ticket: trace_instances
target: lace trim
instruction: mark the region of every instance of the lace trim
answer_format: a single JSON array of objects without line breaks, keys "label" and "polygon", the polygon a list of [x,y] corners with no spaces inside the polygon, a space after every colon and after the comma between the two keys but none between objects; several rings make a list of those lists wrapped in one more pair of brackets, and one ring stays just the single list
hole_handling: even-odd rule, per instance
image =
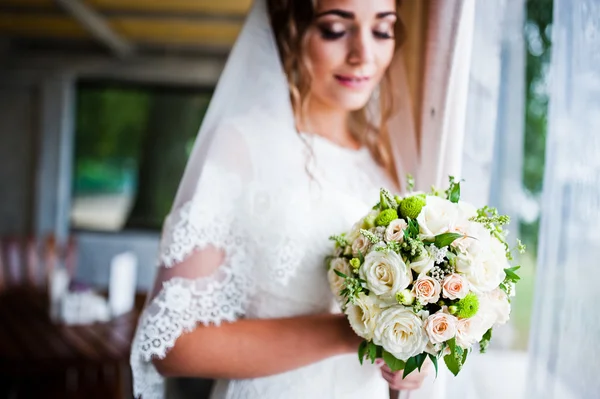
[{"label": "lace trim", "polygon": [[[143,395],[143,399],[159,399],[164,397],[164,379],[156,370],[151,361],[152,358],[164,358],[180,335],[194,330],[198,323],[218,325],[224,321],[232,322],[245,314],[245,307],[254,290],[255,285],[251,276],[253,256],[250,252],[247,237],[236,224],[233,217],[208,219],[208,213],[193,209],[191,203],[187,203],[176,215],[178,221],[172,225],[172,219],[167,219],[165,227],[172,235],[163,237],[161,263],[166,267],[172,267],[183,260],[195,250],[201,250],[211,245],[224,250],[226,258],[213,275],[196,279],[173,278],[163,283],[163,288],[147,307],[141,317],[132,347],[131,364],[134,380],[134,393],[136,397]],[[194,221],[203,221],[200,228]]]}]

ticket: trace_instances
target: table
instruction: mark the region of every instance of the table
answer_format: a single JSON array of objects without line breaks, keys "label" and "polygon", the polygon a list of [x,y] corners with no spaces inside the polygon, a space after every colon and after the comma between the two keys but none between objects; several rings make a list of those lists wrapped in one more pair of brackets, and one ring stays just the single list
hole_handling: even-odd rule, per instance
[{"label": "table", "polygon": [[48,316],[48,301],[46,293],[25,289],[18,289],[13,291],[0,293],[0,398],[131,398],[131,378],[129,368],[129,353],[138,315],[137,311],[122,316],[105,323],[97,323],[89,325],[71,326],[53,323]]}]

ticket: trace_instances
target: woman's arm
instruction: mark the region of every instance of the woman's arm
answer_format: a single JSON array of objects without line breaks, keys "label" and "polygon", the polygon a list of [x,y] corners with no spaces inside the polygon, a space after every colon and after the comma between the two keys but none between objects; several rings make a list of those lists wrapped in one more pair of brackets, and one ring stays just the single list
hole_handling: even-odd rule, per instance
[{"label": "woman's arm", "polygon": [[356,351],[361,340],[351,329],[345,316],[327,314],[278,319],[242,320],[217,326],[200,326],[191,332],[180,336],[165,358],[153,360],[158,371],[165,376],[238,379],[262,377],[298,368],[333,356]]}]

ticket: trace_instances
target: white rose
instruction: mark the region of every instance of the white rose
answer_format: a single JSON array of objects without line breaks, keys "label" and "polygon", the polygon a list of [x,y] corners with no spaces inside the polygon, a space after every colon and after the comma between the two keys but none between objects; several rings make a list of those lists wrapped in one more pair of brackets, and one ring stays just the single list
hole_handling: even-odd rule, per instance
[{"label": "white rose", "polygon": [[376,321],[376,327],[374,331],[373,342],[377,345],[381,345],[387,351],[399,359],[405,361],[414,356],[423,352],[427,346],[428,340],[424,329],[422,320],[410,310],[402,306],[393,306],[382,311]]},{"label": "white rose", "polygon": [[402,243],[404,239],[404,231],[408,226],[407,222],[402,219],[396,219],[391,222],[386,229],[385,236],[386,241],[390,242],[395,241]]},{"label": "white rose", "polygon": [[441,287],[439,282],[431,277],[424,275],[419,277],[416,281],[413,286],[413,292],[419,302],[423,304],[432,303],[436,303],[440,299]]},{"label": "white rose", "polygon": [[367,340],[371,340],[376,326],[376,321],[381,311],[375,298],[361,293],[355,300],[354,304],[349,303],[345,312],[348,317],[349,323],[356,334]]},{"label": "white rose", "polygon": [[[493,238],[490,241],[489,251],[484,255],[478,257],[476,261],[464,275],[468,280],[474,292],[481,293],[491,291],[498,287],[504,280],[506,276],[504,269],[509,267],[504,247],[497,239]],[[459,272],[459,263],[457,259],[457,269]]]},{"label": "white rose", "polygon": [[434,196],[426,196],[426,204],[417,218],[419,225],[422,238],[427,239],[432,239],[437,235],[451,231],[457,218],[457,205],[447,200]]},{"label": "white rose", "polygon": [[438,312],[428,317],[425,323],[425,329],[432,343],[437,344],[442,343],[454,337],[456,333],[457,318],[451,315],[442,312]]},{"label": "white rose", "polygon": [[509,321],[511,309],[510,303],[506,294],[499,287],[494,290],[483,294],[479,296],[479,300],[480,304],[478,314],[480,314],[484,317],[489,318],[489,324],[491,323],[490,327],[494,325],[502,325]]},{"label": "white rose", "polygon": [[408,287],[412,280],[412,274],[410,270],[399,255],[392,251],[372,251],[366,256],[363,264],[360,268],[360,275],[362,279],[366,280],[368,289],[375,294],[380,296],[385,299],[393,299],[396,293]]},{"label": "white rose", "polygon": [[371,242],[365,237],[361,234],[353,241],[352,246],[352,250],[353,254],[355,257],[359,256],[359,253],[366,254],[369,249],[370,245],[371,247]]},{"label": "white rose", "polygon": [[425,274],[429,272],[434,266],[434,260],[427,251],[423,251],[423,254],[409,263],[411,269],[420,274]]},{"label": "white rose", "polygon": [[464,349],[468,349],[474,344],[480,341],[485,333],[491,326],[488,326],[485,318],[478,315],[467,319],[458,319],[456,327],[456,334],[455,336],[457,345]]},{"label": "white rose", "polygon": [[460,299],[464,298],[469,292],[469,284],[467,280],[458,274],[454,273],[446,277],[443,282],[442,287],[444,297],[451,300]]},{"label": "white rose", "polygon": [[327,275],[331,290],[339,301],[341,301],[340,291],[345,287],[345,279],[335,273],[335,269],[347,276],[351,276],[351,268],[348,261],[344,258],[336,258],[331,261],[329,269]]}]

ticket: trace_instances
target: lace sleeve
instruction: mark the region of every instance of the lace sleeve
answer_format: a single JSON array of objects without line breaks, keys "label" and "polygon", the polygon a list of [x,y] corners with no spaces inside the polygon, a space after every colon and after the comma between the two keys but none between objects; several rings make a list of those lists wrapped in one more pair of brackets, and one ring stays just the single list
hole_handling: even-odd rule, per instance
[{"label": "lace sleeve", "polygon": [[[201,177],[191,198],[173,210],[165,222],[161,241],[159,263],[155,285],[147,305],[141,316],[132,347],[131,362],[134,381],[134,393],[136,397],[143,395],[144,399],[163,398],[163,379],[154,368],[151,358],[164,358],[180,335],[193,330],[199,323],[204,325],[231,322],[244,315],[246,306],[254,288],[252,278],[254,246],[251,237],[239,214],[242,207],[244,189],[252,180],[251,162],[240,138],[222,135],[220,141],[211,147],[211,157],[203,166]],[[234,142],[234,147],[227,145]]]}]

